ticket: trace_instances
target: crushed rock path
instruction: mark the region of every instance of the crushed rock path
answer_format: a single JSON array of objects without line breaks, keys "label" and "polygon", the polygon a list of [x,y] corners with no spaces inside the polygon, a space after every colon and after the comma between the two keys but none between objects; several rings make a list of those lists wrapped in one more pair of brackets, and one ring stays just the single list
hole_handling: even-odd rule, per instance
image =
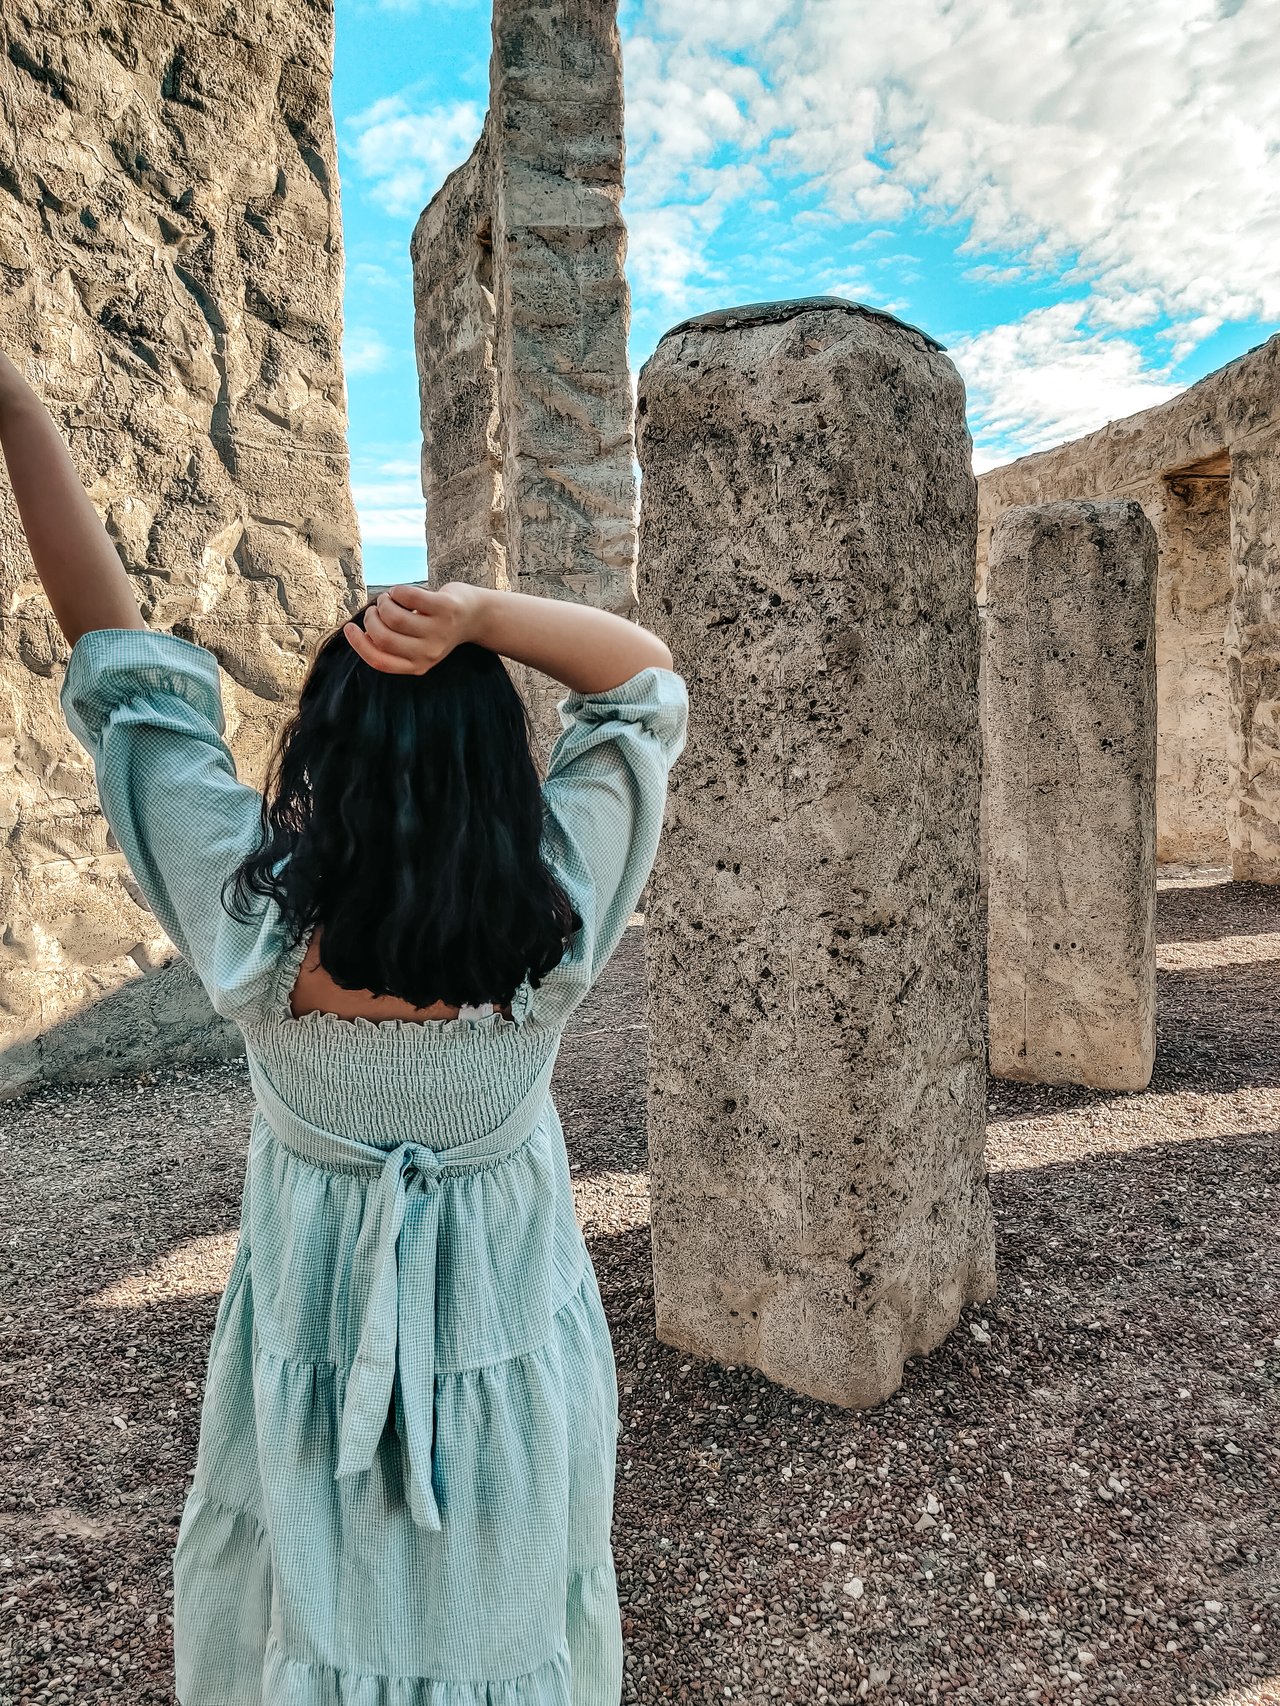
[{"label": "crushed rock path", "polygon": [[[771,1386],[752,1370],[707,1364],[654,1341],[644,1124],[643,931],[633,927],[562,1047],[555,1084],[583,1223],[614,1333],[623,1418],[614,1534],[627,1652],[623,1702],[771,1702],[1119,1706],[1279,1706],[1280,1679],[1280,892],[1199,873],[1161,883],[1159,1060],[1150,1090],[1134,1096],[991,1084],[989,1150],[998,1234],[999,1298],[966,1314],[947,1345],[909,1368],[900,1393],[873,1412],[845,1412]],[[20,1706],[171,1701],[170,1555],[195,1449],[207,1338],[234,1247],[250,1096],[240,1061],[35,1094],[0,1108],[0,1701]]]}]

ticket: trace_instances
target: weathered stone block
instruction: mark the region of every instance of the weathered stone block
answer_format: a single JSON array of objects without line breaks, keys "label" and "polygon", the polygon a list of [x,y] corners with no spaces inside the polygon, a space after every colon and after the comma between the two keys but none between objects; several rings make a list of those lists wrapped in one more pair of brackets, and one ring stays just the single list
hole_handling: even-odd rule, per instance
[{"label": "weathered stone block", "polygon": [[1137,501],[1116,500],[1017,507],[1004,511],[992,532],[987,587],[986,727],[989,1019],[991,1071],[1006,1078],[1117,1089],[1145,1088],[1154,1060],[1156,696],[1154,627],[1157,556],[1156,536]]},{"label": "weathered stone block", "polygon": [[[591,603],[627,616],[636,614],[633,404],[627,358],[629,294],[624,271],[622,73],[614,0],[494,0],[489,109],[477,149],[432,198],[411,240],[430,575],[435,583],[452,579]],[[547,744],[560,730],[555,704],[564,691],[537,673],[512,667]]]},{"label": "weathered stone block", "polygon": [[984,1160],[983,938],[978,883],[978,634],[972,587],[976,500],[961,381],[952,365],[922,333],[848,302],[820,299],[749,307],[688,322],[666,335],[640,377],[641,616],[666,639],[691,691],[690,743],[674,774],[647,914],[650,1042],[649,1126],[658,1338],[701,1355],[754,1366],[791,1388],[843,1405],[875,1404],[898,1386],[904,1358],[930,1351],[954,1327],[963,1304],[993,1292],[993,1238]]},{"label": "weathered stone block", "polygon": [[[230,736],[244,775],[256,781],[313,643],[361,597],[358,532],[348,481],[341,348],[342,251],[330,93],[333,18],[329,0],[174,0],[161,8],[139,0],[19,0],[0,14],[0,337],[58,416],[152,624],[210,646],[223,668]],[[171,1052],[220,1051],[236,1044],[182,968],[165,967],[173,950],[130,886],[98,811],[88,764],[65,730],[56,697],[67,655],[27,555],[7,484],[0,478],[0,724],[7,837],[0,858],[0,903],[8,927],[0,958],[0,1095],[54,1075],[90,1075]]]}]

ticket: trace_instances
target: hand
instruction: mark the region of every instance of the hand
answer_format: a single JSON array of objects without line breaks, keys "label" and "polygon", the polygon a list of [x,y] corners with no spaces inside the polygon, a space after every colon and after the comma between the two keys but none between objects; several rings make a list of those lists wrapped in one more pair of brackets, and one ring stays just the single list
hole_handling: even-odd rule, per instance
[{"label": "hand", "polygon": [[392,674],[424,674],[458,645],[476,637],[479,611],[485,590],[462,582],[450,582],[435,590],[400,584],[381,594],[363,618],[363,628],[357,620],[345,623],[344,632],[354,650],[372,667]]}]

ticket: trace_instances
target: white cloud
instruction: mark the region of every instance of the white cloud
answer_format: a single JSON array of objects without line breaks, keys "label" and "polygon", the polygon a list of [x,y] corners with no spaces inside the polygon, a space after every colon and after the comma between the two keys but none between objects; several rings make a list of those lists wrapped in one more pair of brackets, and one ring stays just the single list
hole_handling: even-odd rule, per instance
[{"label": "white cloud", "polygon": [[386,267],[378,263],[358,262],[348,268],[349,276],[372,289],[385,289],[399,286],[400,280],[396,279]]},{"label": "white cloud", "polygon": [[979,471],[1076,437],[1115,419],[1163,402],[1181,387],[1145,364],[1141,352],[1128,338],[1095,330],[1086,317],[1087,303],[1077,300],[1035,310],[1022,319],[955,342],[948,351],[966,381],[971,429],[975,440],[974,465]]},{"label": "white cloud", "polygon": [[873,288],[862,269],[856,268],[836,274],[828,274],[821,282],[819,293],[846,298],[852,301],[877,305],[873,300]]},{"label": "white cloud", "polygon": [[699,219],[697,209],[679,206],[632,210],[629,221],[627,255],[627,269],[639,289],[669,306],[687,304],[692,280],[705,275],[702,237],[708,221]]},{"label": "white cloud", "polygon": [[[1270,0],[1069,0],[917,0],[892,7],[875,0],[700,0],[646,0],[634,10],[625,47],[628,87],[629,197],[639,208],[707,203],[730,148],[735,176],[755,162],[804,181],[839,218],[862,221],[898,218],[910,210],[969,222],[967,246],[1059,274],[1066,268],[1126,325],[1125,314],[1166,314],[1197,337],[1208,323],[1280,314],[1280,34]],[[705,216],[689,226],[706,244],[716,228]]]},{"label": "white cloud", "polygon": [[352,482],[353,496],[359,518],[362,540],[365,545],[425,547],[425,510],[421,490],[419,464],[406,455],[368,461],[355,469]]},{"label": "white cloud", "polygon": [[359,375],[372,373],[383,369],[391,358],[391,350],[376,329],[365,326],[353,326],[344,331],[344,367],[348,375]]},{"label": "white cloud", "polygon": [[415,217],[451,171],[465,160],[478,138],[484,114],[475,101],[454,101],[414,111],[402,94],[382,98],[348,121],[351,154],[361,175],[370,182],[372,197],[394,217]]}]

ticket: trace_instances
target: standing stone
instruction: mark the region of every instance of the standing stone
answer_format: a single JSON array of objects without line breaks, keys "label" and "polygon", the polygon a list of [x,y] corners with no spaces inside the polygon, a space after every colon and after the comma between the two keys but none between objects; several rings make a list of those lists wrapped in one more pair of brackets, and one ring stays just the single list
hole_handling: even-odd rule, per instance
[{"label": "standing stone", "polygon": [[1156,696],[1154,632],[1157,548],[1155,533],[1136,500],[1063,502],[1007,509],[994,526],[989,557],[986,747],[988,802],[989,1020],[991,1069],[999,1077],[1122,1090],[1145,1088],[1154,1060]]},{"label": "standing stone", "polygon": [[[235,0],[162,7],[136,0],[18,0],[0,13],[0,339],[54,410],[153,625],[209,646],[221,663],[229,734],[243,775],[256,782],[317,638],[356,604],[361,590],[357,527],[348,481],[341,335],[342,252],[330,93],[333,18],[328,0]],[[178,1052],[220,1052],[236,1044],[143,906],[99,813],[90,765],[66,731],[56,697],[68,656],[28,558],[7,483],[0,476],[0,723],[5,747],[0,899],[7,931],[0,952],[0,1094],[52,1076],[92,1076]]]},{"label": "standing stone", "polygon": [[825,298],[742,308],[689,321],[666,335],[641,376],[641,616],[665,638],[691,692],[690,744],[674,774],[647,915],[650,1044],[649,1125],[658,1338],[727,1363],[748,1363],[789,1388],[842,1405],[872,1405],[898,1387],[904,1359],[933,1349],[955,1325],[962,1305],[994,1291],[993,1234],[984,1161],[983,939],[978,885],[978,632],[972,589],[976,499],[961,380],[923,333],[847,301]]},{"label": "standing stone", "polygon": [[[424,446],[422,464],[431,580],[454,580],[581,601],[631,617],[636,613],[633,403],[627,360],[629,296],[623,265],[627,238],[621,212],[624,160],[622,71],[614,0],[494,0],[489,108],[480,139],[469,160],[449,177],[420,217],[411,244]],[[534,672],[515,670],[544,734],[559,732],[554,706],[564,691]]]}]

